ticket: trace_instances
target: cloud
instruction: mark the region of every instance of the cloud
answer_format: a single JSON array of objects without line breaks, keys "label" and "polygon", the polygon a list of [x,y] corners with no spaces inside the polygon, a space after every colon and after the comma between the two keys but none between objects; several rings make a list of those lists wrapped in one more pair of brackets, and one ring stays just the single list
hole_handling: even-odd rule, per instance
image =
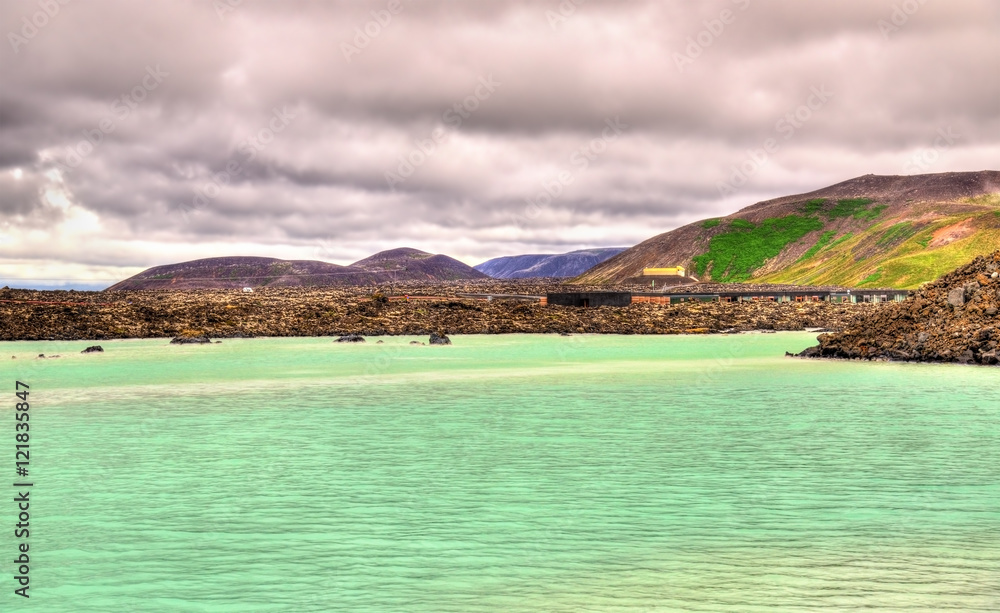
[{"label": "cloud", "polygon": [[[22,30],[41,8],[33,0],[0,3],[7,42],[0,59],[0,264],[6,278],[89,274],[81,264],[124,275],[144,267],[197,257],[234,254],[327,259],[343,265],[383,248],[407,245],[452,255],[473,263],[501,255],[632,244],[685,223],[725,213],[768,197],[810,190],[865,173],[901,174],[914,154],[931,146],[941,128],[962,135],[926,172],[993,168],[1000,150],[998,5],[987,0],[932,1],[848,0],[832,4],[784,0],[520,2],[402,2],[394,13],[389,2],[199,2],[95,0],[66,3],[28,38]],[[782,146],[736,195],[721,195],[717,186],[754,149],[777,134]],[[779,122],[804,105],[817,86],[833,95],[786,139]],[[597,150],[589,150],[615,118],[629,127]],[[386,181],[408,159],[419,161],[404,182]],[[498,83],[488,96],[476,96],[484,79]],[[278,130],[275,116],[294,115]]]}]

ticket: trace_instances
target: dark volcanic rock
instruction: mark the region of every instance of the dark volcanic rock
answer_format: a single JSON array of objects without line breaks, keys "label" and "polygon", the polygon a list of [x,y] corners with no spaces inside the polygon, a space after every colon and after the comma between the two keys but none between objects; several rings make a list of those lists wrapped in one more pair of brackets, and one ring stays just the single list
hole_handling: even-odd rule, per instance
[{"label": "dark volcanic rock", "polygon": [[452,345],[451,341],[449,337],[442,333],[440,334],[431,332],[429,339],[429,345]]},{"label": "dark volcanic rock", "polygon": [[504,298],[516,294],[526,299],[555,291],[593,291],[597,286],[570,286],[547,281],[512,281],[480,280],[442,283],[403,283],[381,287],[293,288],[259,288],[252,293],[230,290],[76,292],[0,289],[0,340],[103,340],[133,338],[209,337],[213,339],[268,337],[330,337],[329,341],[350,333],[367,337],[426,336],[431,330],[453,334],[548,333],[586,334],[680,334],[690,332],[735,332],[765,329],[782,331],[824,328],[840,332],[859,315],[891,308],[893,304],[787,303],[768,302],[655,304],[638,303],[625,307],[580,308],[555,306]]},{"label": "dark volcanic rock", "polygon": [[99,345],[94,345],[96,346],[90,346],[85,349],[80,352],[82,353],[87,353],[104,352],[103,348]]},{"label": "dark volcanic rock", "polygon": [[358,342],[362,343],[366,342],[365,338],[359,334],[347,334],[339,337],[335,342],[342,343],[356,343]]},{"label": "dark volcanic rock", "polygon": [[170,342],[170,344],[209,344],[213,341],[207,336],[188,336],[180,337],[181,336],[173,338]]},{"label": "dark volcanic rock", "polygon": [[1000,299],[1000,250],[988,256],[982,256],[915,292],[903,302],[889,305],[865,316],[860,316],[848,322],[843,332],[819,335],[819,346],[810,348],[801,353],[801,357],[823,357],[857,359],[942,362],[995,365],[1000,344],[1000,320],[997,316]]}]

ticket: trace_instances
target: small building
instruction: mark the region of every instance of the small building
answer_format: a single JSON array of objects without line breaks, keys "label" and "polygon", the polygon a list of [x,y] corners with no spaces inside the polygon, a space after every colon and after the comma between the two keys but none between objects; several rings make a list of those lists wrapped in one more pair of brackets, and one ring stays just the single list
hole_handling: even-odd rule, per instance
[{"label": "small building", "polygon": [[805,287],[792,287],[774,290],[754,289],[743,291],[722,291],[713,294],[707,293],[701,294],[682,292],[662,292],[658,293],[648,292],[633,294],[633,303],[646,302],[660,304],[674,304],[686,302],[795,302],[868,303],[899,302],[905,300],[909,294],[908,290],[891,289],[835,290]]},{"label": "small building", "polygon": [[641,276],[677,276],[681,277],[685,276],[686,272],[685,268],[681,266],[676,267],[656,268],[644,268]]},{"label": "small building", "polygon": [[598,307],[602,306],[621,307],[629,306],[632,302],[632,294],[628,292],[563,292],[559,293],[548,293],[544,304],[559,306],[588,307]]},{"label": "small building", "polygon": [[721,297],[717,294],[674,294],[669,296],[669,303],[674,304],[686,302],[719,302]]}]

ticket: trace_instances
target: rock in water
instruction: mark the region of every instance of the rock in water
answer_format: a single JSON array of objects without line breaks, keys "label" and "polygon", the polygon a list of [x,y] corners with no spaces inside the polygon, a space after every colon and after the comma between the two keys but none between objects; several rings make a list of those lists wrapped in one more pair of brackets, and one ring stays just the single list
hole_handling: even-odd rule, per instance
[{"label": "rock in water", "polygon": [[366,342],[364,337],[359,334],[347,334],[339,337],[335,342],[341,343],[345,343]]},{"label": "rock in water", "polygon": [[208,336],[191,336],[179,337],[181,336],[173,338],[170,342],[170,344],[209,344],[212,342]]},{"label": "rock in water", "polygon": [[1000,250],[990,255],[983,256],[912,293],[905,301],[880,307],[877,311],[859,316],[848,322],[843,333],[819,335],[819,346],[804,350],[799,356],[876,360],[889,360],[993,365],[997,363],[997,351],[1000,347],[1000,320],[997,316],[1000,297]]},{"label": "rock in water", "polygon": [[452,345],[451,341],[445,334],[441,333],[442,334],[431,332],[429,339],[429,345]]},{"label": "rock in water", "polygon": [[99,345],[94,345],[96,346],[90,346],[85,349],[81,351],[81,353],[85,353],[104,352],[103,348]]}]

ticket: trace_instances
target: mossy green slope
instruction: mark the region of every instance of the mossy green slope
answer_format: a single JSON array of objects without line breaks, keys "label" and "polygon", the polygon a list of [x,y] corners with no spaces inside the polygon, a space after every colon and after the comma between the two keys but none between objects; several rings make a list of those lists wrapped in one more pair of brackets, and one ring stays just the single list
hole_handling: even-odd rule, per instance
[{"label": "mossy green slope", "polygon": [[935,278],[974,257],[1000,248],[1000,170],[901,176],[865,175],[807,193],[780,197],[748,206],[728,216],[704,219],[652,237],[598,265],[572,281],[581,284],[634,283],[645,268],[684,266],[702,281],[885,286],[912,288]]},{"label": "mossy green slope", "polygon": [[1000,249],[1000,211],[983,210],[978,206],[983,202],[970,202],[969,211],[952,210],[950,215],[933,217],[927,213],[915,215],[904,221],[896,217],[875,220],[870,227],[861,232],[841,233],[828,245],[815,249],[831,233],[825,232],[814,247],[792,265],[757,277],[753,280],[760,282],[913,288],[932,280],[984,253]]}]

